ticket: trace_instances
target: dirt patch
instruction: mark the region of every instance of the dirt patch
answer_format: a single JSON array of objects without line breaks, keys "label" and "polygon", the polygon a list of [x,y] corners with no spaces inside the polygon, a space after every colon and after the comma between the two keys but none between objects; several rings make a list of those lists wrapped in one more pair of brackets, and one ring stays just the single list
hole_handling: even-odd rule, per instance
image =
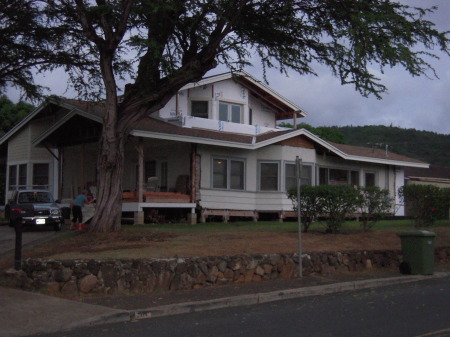
[{"label": "dirt patch", "polygon": [[[252,254],[279,253],[292,253],[298,251],[298,234],[292,230],[279,231],[267,230],[241,230],[237,228],[232,230],[198,231],[191,233],[187,231],[173,232],[146,227],[122,230],[116,233],[66,233],[70,237],[49,242],[24,252],[24,257],[68,259],[80,258],[87,259],[130,258],[158,258]],[[344,234],[326,234],[322,232],[302,233],[302,244],[304,252],[325,251],[370,250],[388,250],[401,248],[400,240],[394,231],[377,231],[379,232]],[[441,227],[432,229],[437,234],[436,246],[450,246],[450,227]]]}]

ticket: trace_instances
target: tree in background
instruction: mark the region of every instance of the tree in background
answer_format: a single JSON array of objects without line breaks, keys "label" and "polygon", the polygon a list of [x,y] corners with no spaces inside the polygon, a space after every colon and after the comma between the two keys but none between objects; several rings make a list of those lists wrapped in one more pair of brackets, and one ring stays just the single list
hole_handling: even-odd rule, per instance
[{"label": "tree in background", "polygon": [[[125,139],[134,126],[151,113],[162,108],[179,89],[188,83],[200,80],[209,71],[221,63],[234,70],[243,68],[255,54],[262,63],[264,75],[267,68],[276,67],[283,73],[295,71],[301,74],[314,74],[313,63],[323,64],[345,84],[352,84],[363,96],[374,95],[379,98],[387,89],[370,70],[377,63],[382,71],[386,67],[401,66],[414,76],[434,71],[425,58],[433,48],[439,48],[448,54],[448,40],[446,33],[437,31],[424,16],[436,9],[420,9],[385,0],[314,0],[304,1],[282,0],[109,0],[59,0],[16,1],[8,0],[0,11],[9,21],[0,23],[1,33],[5,34],[8,47],[2,49],[1,68],[20,70],[23,66],[24,77],[17,79],[9,77],[0,72],[0,85],[10,82],[31,92],[30,80],[30,66],[42,70],[62,65],[69,74],[72,83],[81,96],[103,98],[105,110],[97,167],[98,204],[90,229],[99,232],[119,230],[120,226]],[[13,52],[36,48],[40,50],[41,39],[44,44],[42,58],[29,53],[27,58],[15,57]],[[124,77],[132,82],[124,88],[119,89],[118,81]],[[28,19],[26,30],[19,27]],[[117,98],[124,89],[122,100]]]},{"label": "tree in background", "polygon": [[[344,134],[337,129],[337,127],[314,127],[309,124],[303,122],[298,124],[297,125],[296,129],[303,129],[307,130],[325,140],[341,144],[345,144],[345,138]],[[281,126],[279,127],[284,127],[293,128],[293,124],[283,122],[277,125]]]},{"label": "tree in background", "polygon": [[[27,114],[31,112],[34,108],[32,105],[22,101],[15,104],[11,101],[5,96],[1,94],[0,99],[0,138],[14,125],[24,118]],[[6,175],[6,153],[4,153],[3,149],[0,149],[0,203],[2,203],[5,197],[4,195],[5,191]]]}]

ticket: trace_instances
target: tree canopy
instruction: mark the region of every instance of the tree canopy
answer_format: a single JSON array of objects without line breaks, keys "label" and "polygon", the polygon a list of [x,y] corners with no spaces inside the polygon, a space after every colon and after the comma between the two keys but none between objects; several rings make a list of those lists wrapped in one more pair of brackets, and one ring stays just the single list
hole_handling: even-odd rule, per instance
[{"label": "tree canopy", "polygon": [[[363,95],[375,94],[378,98],[387,89],[369,69],[378,63],[381,71],[387,67],[400,66],[414,76],[433,73],[433,69],[427,61],[433,48],[439,48],[448,54],[448,39],[445,32],[439,32],[425,16],[436,8],[426,9],[414,8],[392,1],[376,0],[171,0],[6,0],[1,9],[0,31],[2,38],[0,61],[0,90],[7,85],[23,87],[30,95],[37,95],[38,89],[32,82],[32,70],[41,71],[61,66],[68,72],[72,84],[82,97],[104,98],[106,107],[98,163],[98,205],[92,228],[99,231],[120,229],[121,182],[123,170],[123,139],[136,124],[150,113],[159,109],[185,84],[198,80],[220,63],[232,69],[241,69],[256,55],[261,61],[264,74],[267,68],[276,67],[284,74],[293,71],[303,74],[316,74],[312,66],[316,63],[324,65],[345,84],[351,84]],[[126,87],[119,87],[120,78],[130,82]]]},{"label": "tree canopy", "polygon": [[1,94],[0,99],[0,137],[4,135],[10,128],[16,124],[21,120],[29,113],[34,109],[34,106],[25,102],[21,101],[15,104],[5,96]]}]

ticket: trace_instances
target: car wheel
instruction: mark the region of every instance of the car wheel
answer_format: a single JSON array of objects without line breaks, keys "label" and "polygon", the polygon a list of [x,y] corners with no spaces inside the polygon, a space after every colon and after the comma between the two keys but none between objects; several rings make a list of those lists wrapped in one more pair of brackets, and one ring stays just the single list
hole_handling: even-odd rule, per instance
[{"label": "car wheel", "polygon": [[62,223],[58,222],[59,223],[54,224],[54,231],[60,231],[62,227]]}]

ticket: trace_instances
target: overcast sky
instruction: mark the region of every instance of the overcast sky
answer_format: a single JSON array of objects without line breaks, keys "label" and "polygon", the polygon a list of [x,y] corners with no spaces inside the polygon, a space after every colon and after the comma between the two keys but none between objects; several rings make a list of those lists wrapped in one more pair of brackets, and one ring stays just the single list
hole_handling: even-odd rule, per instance
[{"label": "overcast sky", "polygon": [[[325,68],[314,68],[319,76],[301,76],[291,71],[287,77],[274,70],[269,71],[267,77],[270,87],[299,106],[309,114],[301,120],[314,126],[377,125],[391,125],[404,128],[413,128],[441,133],[450,134],[450,58],[444,54],[436,52],[442,58],[439,60],[430,59],[430,63],[436,69],[439,79],[429,79],[425,77],[412,77],[401,68],[389,69],[381,77],[384,85],[388,86],[388,93],[384,94],[381,101],[374,97],[364,98],[350,85],[342,86],[338,79],[334,78],[329,70]],[[440,30],[450,31],[450,0],[405,0],[409,5],[426,6],[439,5],[439,10],[428,18],[435,23]],[[69,97],[75,96],[72,90],[65,91],[67,79],[61,71],[37,77],[37,82],[52,89],[49,93]],[[256,61],[254,66],[244,69],[258,79],[263,80],[260,65]],[[6,95],[16,102],[20,95],[16,90],[9,90]],[[209,74],[216,74],[227,70],[219,67]],[[376,66],[373,70],[378,73]]]}]

